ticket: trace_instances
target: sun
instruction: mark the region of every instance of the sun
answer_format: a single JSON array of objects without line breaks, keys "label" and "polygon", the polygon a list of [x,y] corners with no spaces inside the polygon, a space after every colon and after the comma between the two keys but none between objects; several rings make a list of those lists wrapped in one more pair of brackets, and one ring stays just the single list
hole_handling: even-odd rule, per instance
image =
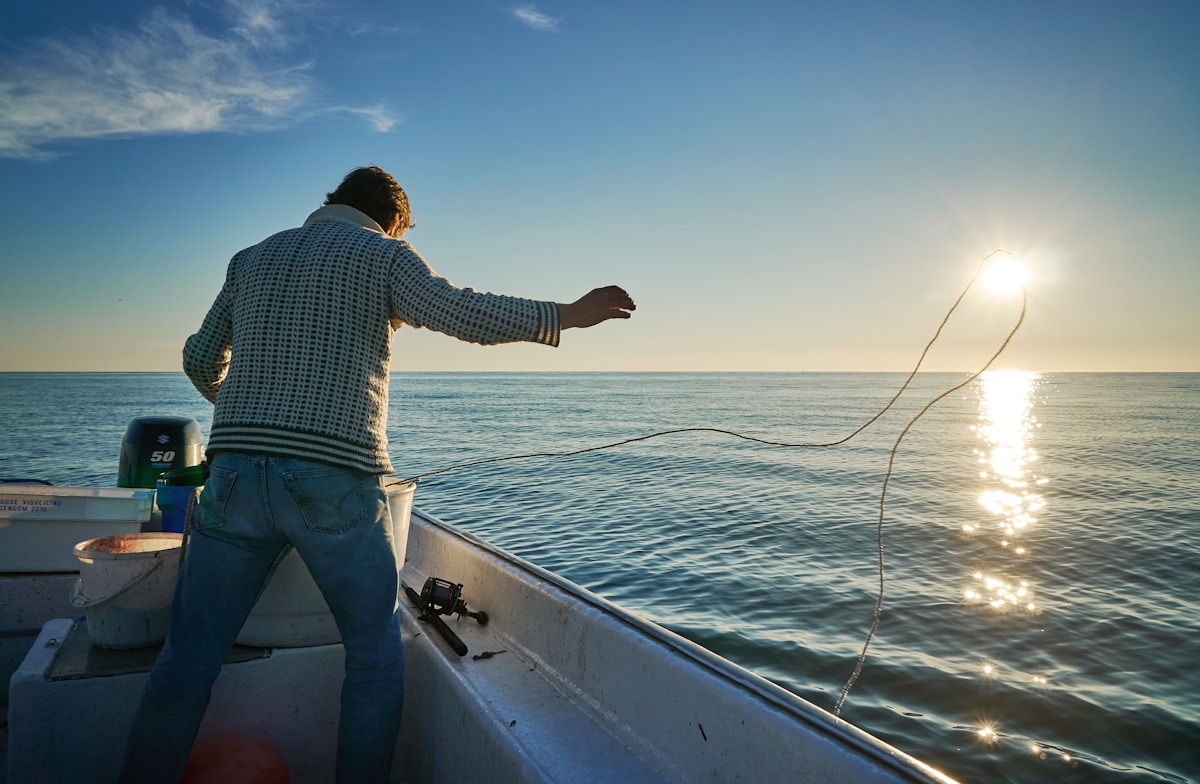
[{"label": "sun", "polygon": [[1018,291],[1023,288],[1027,278],[1027,273],[1024,267],[1016,257],[1004,250],[993,254],[984,272],[985,282],[990,289],[998,293],[1010,293]]}]

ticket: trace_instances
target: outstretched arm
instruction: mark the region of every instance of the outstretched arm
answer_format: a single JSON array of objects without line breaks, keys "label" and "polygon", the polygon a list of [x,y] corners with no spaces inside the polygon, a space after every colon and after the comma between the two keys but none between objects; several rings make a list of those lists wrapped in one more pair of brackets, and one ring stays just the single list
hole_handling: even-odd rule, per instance
[{"label": "outstretched arm", "polygon": [[569,304],[557,303],[561,329],[576,327],[583,328],[590,327],[610,319],[628,319],[636,306],[629,294],[621,288],[615,285],[595,289],[574,302]]}]

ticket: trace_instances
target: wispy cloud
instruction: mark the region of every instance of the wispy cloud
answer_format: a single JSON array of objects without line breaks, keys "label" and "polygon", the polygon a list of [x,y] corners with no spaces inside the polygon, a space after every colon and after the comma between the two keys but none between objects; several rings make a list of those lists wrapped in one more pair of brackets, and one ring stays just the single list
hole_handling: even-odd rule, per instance
[{"label": "wispy cloud", "polygon": [[349,26],[346,31],[348,35],[354,36],[367,35],[380,35],[391,36],[396,35],[411,36],[417,34],[420,30],[419,25],[383,25],[372,22],[365,22],[361,21]]},{"label": "wispy cloud", "polygon": [[257,50],[283,50],[292,42],[292,36],[283,20],[305,10],[305,6],[286,0],[225,0],[224,9],[232,19],[231,31]]},{"label": "wispy cloud", "polygon": [[[84,36],[31,42],[16,56],[0,61],[0,156],[33,159],[53,158],[55,144],[68,140],[222,131],[251,131],[282,126],[324,110],[318,104],[319,86],[312,74],[312,63],[288,57],[298,35],[280,20],[287,18],[282,0],[231,0],[223,7],[231,20],[228,28],[215,35],[199,28],[190,17],[162,7],[153,10],[135,30],[101,29]],[[382,106],[337,109],[364,116],[376,130],[385,131],[396,123]]]},{"label": "wispy cloud", "polygon": [[513,15],[520,21],[533,29],[551,32],[556,31],[561,19],[550,17],[538,11],[530,5],[516,7],[512,9]]},{"label": "wispy cloud", "polygon": [[364,118],[376,132],[385,133],[400,122],[400,118],[385,107],[377,105],[369,107],[333,107],[328,111],[346,113]]}]

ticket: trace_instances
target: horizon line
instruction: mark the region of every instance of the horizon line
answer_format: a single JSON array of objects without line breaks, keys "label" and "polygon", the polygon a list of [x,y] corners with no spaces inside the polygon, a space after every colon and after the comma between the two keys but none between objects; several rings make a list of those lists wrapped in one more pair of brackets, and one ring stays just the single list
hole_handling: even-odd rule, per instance
[{"label": "horizon line", "polygon": [[[396,374],[480,375],[489,374],[660,374],[788,374],[793,375],[808,374],[911,373],[912,370],[887,369],[821,370],[676,369],[668,370],[625,370],[603,369],[588,370],[572,369],[551,370],[511,369],[468,370],[454,369],[405,369],[401,370],[389,370],[389,375]],[[1029,372],[1043,374],[1097,374],[1101,373],[1126,374],[1200,374],[1200,370],[1091,369],[1055,370],[1032,370],[1013,368],[997,368],[983,371],[987,373],[1012,372]],[[175,370],[0,370],[0,375],[17,375],[123,374],[128,375],[174,374],[185,375],[183,369]],[[917,375],[934,374],[976,374],[978,370],[940,370],[919,370]]]}]

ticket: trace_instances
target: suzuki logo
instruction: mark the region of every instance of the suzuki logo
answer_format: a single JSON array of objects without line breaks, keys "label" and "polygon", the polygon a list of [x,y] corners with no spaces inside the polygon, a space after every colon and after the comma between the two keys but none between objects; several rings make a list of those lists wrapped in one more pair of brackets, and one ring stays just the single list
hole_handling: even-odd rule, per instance
[{"label": "suzuki logo", "polygon": [[167,434],[160,434],[157,438],[158,443],[165,444],[169,442],[170,438]]}]

